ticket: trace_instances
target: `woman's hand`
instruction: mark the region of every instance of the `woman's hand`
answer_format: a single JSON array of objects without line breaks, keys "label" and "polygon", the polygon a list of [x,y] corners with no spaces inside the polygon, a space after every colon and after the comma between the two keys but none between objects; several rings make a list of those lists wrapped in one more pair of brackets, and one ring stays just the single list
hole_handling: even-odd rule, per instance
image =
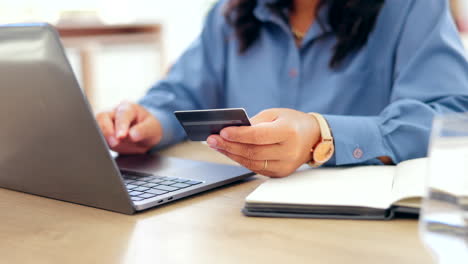
[{"label": "woman's hand", "polygon": [[252,126],[248,127],[228,127],[222,130],[220,135],[212,135],[206,140],[210,147],[217,150],[247,168],[263,175],[274,177],[285,177],[292,173],[299,167],[311,159],[311,149],[318,141],[320,137],[320,130],[317,122],[313,116],[305,113],[290,109],[268,109],[260,113],[251,119]]},{"label": "woman's hand", "polygon": [[97,121],[106,140],[111,149],[122,154],[141,154],[145,153],[158,143],[162,137],[162,128],[159,121],[144,108],[140,105],[128,102],[123,102],[117,106],[114,110],[100,113],[96,116]]}]

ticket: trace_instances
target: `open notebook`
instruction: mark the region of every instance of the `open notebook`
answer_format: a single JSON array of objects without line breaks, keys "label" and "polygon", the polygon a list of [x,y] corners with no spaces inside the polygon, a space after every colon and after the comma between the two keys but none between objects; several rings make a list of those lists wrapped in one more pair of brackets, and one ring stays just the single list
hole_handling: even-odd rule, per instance
[{"label": "open notebook", "polygon": [[413,213],[418,215],[421,198],[425,190],[425,180],[427,169],[427,158],[406,161],[394,166],[369,166],[311,169],[303,169],[286,178],[276,179],[269,179],[248,196],[243,211],[248,216],[329,218],[364,219],[389,219],[394,217],[395,212]]}]

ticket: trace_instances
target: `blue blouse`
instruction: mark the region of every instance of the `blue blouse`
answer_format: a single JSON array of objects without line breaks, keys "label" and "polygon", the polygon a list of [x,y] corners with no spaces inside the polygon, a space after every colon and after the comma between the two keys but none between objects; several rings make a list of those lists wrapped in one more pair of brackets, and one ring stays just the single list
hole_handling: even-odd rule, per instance
[{"label": "blue blouse", "polygon": [[[290,108],[306,112],[321,112],[328,121],[335,139],[335,155],[328,165],[363,164],[378,164],[377,156],[389,156],[396,163],[409,159],[426,156],[433,115],[442,113],[468,111],[468,66],[463,47],[452,17],[447,0],[386,0],[367,43],[362,49],[349,55],[339,68],[332,69],[328,66],[336,40],[326,25],[323,29],[316,22],[309,30],[299,49],[296,45],[288,23],[270,11],[266,4],[273,0],[259,0],[253,14],[262,22],[259,39],[242,56],[238,52],[238,44],[231,26],[226,23],[223,13],[227,0],[218,2],[208,15],[205,25],[200,35],[182,55],[165,78],[153,86],[139,102],[161,121],[164,133],[160,148],[185,139],[185,133],[173,115],[174,110],[244,107],[251,117],[266,108]],[[326,7],[319,12],[319,18],[326,20]]]}]

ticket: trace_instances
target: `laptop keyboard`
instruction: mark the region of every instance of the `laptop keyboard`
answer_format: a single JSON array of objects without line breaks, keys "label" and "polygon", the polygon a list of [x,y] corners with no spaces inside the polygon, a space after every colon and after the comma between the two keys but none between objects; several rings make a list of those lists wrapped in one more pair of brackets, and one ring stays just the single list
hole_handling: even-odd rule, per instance
[{"label": "laptop keyboard", "polygon": [[202,181],[198,181],[184,178],[174,177],[166,177],[148,174],[138,173],[134,172],[122,171],[122,175],[124,179],[124,182],[128,191],[132,201],[141,201],[163,195],[203,183]]}]

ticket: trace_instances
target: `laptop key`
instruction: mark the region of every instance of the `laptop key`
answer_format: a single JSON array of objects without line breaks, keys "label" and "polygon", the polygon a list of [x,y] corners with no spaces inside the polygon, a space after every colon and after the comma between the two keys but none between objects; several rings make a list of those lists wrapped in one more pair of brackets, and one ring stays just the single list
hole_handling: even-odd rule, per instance
[{"label": "laptop key", "polygon": [[126,188],[130,190],[138,187],[138,186],[130,184],[129,184],[125,186],[127,187]]},{"label": "laptop key", "polygon": [[130,184],[136,181],[134,180],[126,179],[123,181],[127,184]]},{"label": "laptop key", "polygon": [[197,181],[192,181],[194,180],[186,182],[185,181],[186,184],[195,185],[202,183],[203,182]]},{"label": "laptop key", "polygon": [[159,185],[155,187],[154,188],[156,189],[168,191],[170,192],[171,191],[175,191],[181,188],[174,187],[163,185]]},{"label": "laptop key", "polygon": [[138,181],[133,182],[132,184],[137,185],[142,185],[146,184],[146,182],[138,180]]},{"label": "laptop key", "polygon": [[137,191],[133,191],[128,194],[131,196],[139,196],[137,195],[143,194],[143,192]]},{"label": "laptop key", "polygon": [[160,179],[163,179],[167,181],[171,181],[176,179],[178,178],[172,177],[163,177]]},{"label": "laptop key", "polygon": [[141,181],[148,182],[154,179],[152,178],[154,177],[148,176],[144,177],[142,177],[138,180]]},{"label": "laptop key", "polygon": [[157,184],[166,181],[163,179],[154,179],[149,182]]},{"label": "laptop key", "polygon": [[145,193],[138,196],[145,199],[148,199],[156,196],[156,195],[149,193]]},{"label": "laptop key", "polygon": [[149,190],[149,188],[145,187],[137,187],[139,188],[134,188],[133,191],[138,191],[143,192]]},{"label": "laptop key", "polygon": [[187,179],[179,178],[176,179],[172,181],[179,183],[184,183],[190,180]]},{"label": "laptop key", "polygon": [[165,185],[171,185],[176,183],[178,182],[172,181],[165,181],[158,184]]},{"label": "laptop key", "polygon": [[190,187],[191,185],[189,184],[181,183],[178,183],[171,185],[171,187],[184,188]]},{"label": "laptop key", "polygon": [[153,183],[148,183],[144,185],[141,186],[151,188],[156,186],[159,184]]},{"label": "laptop key", "polygon": [[151,190],[147,190],[146,193],[149,193],[157,195],[161,195],[167,193],[168,191],[161,190],[155,189],[149,189]]},{"label": "laptop key", "polygon": [[143,198],[137,197],[131,197],[131,200],[134,201],[139,201],[143,200]]}]

